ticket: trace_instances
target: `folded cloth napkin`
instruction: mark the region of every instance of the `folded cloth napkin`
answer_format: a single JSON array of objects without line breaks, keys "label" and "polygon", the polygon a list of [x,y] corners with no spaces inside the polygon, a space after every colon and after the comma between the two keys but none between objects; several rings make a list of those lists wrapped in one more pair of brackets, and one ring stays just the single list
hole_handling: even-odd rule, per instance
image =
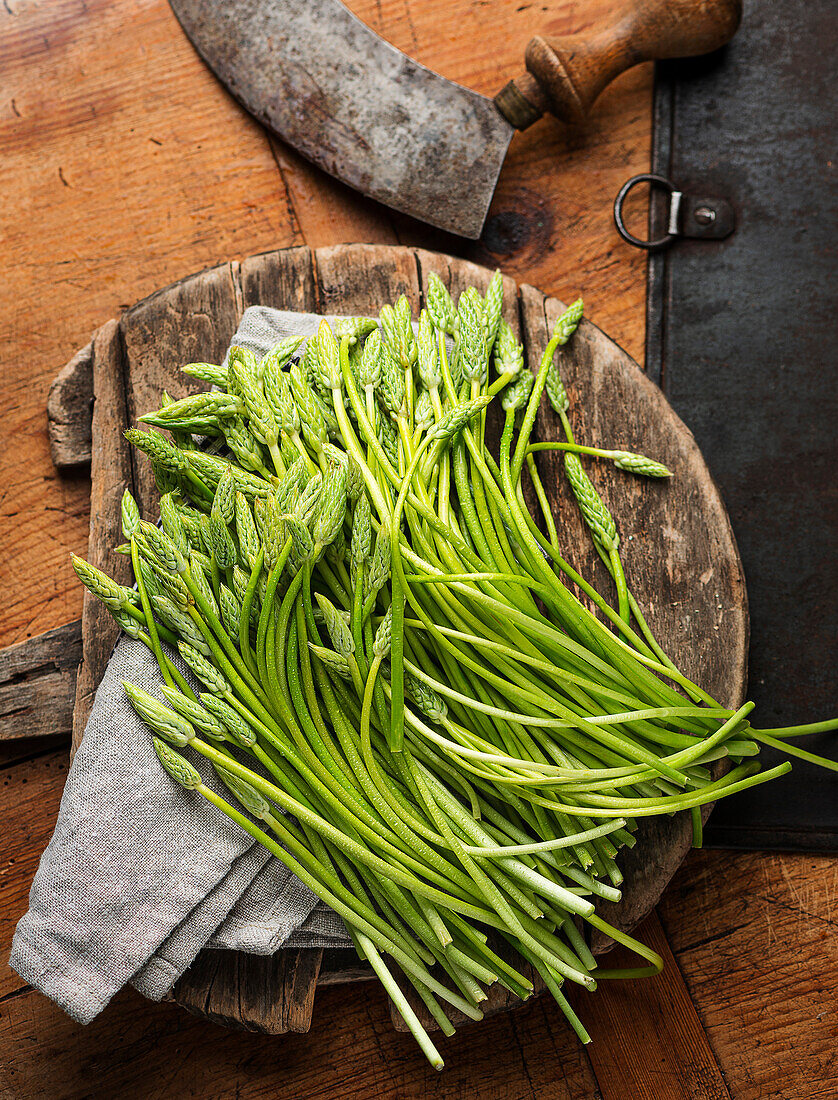
[{"label": "folded cloth napkin", "polygon": [[[54,834],[42,858],[30,892],[30,909],[17,926],[9,963],[24,980],[46,994],[75,1019],[86,1024],[129,982],[150,999],[161,1000],[205,946],[270,955],[283,946],[347,946],[350,942],[342,921],[276,859],[208,802],[174,784],[158,763],[149,734],[126,698],[121,682],[125,679],[158,696],[162,678],[152,655],[142,643],[124,637],[117,645],[97,693],[86,731],[67,778]],[[320,317],[253,306],[245,311],[234,340],[261,356],[286,335],[313,335]],[[207,785],[228,794],[203,758],[191,756]],[[174,659],[188,680],[192,676],[175,654]]]}]

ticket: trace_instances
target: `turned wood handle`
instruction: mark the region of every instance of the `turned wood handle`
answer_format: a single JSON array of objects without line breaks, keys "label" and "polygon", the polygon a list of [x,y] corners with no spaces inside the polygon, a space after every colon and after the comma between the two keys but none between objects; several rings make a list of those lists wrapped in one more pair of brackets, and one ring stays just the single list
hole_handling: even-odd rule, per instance
[{"label": "turned wood handle", "polygon": [[601,92],[613,79],[633,66],[644,61],[699,55],[719,48],[730,40],[740,24],[743,0],[636,0],[630,6],[619,12],[611,23],[599,31],[552,38],[535,37],[529,42],[525,56],[527,72],[509,83],[494,99],[499,110],[517,128],[524,129],[547,111],[561,120],[574,124],[582,121]]}]

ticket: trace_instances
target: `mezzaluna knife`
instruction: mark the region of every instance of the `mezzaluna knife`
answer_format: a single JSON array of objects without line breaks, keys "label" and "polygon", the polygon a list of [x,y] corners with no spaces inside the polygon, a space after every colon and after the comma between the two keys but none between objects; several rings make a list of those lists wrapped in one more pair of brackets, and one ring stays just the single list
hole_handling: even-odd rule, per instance
[{"label": "mezzaluna knife", "polygon": [[742,0],[636,0],[618,14],[610,25],[589,36],[531,39],[525,54],[527,72],[511,81],[493,99],[454,83],[413,60],[372,31],[338,0],[169,0],[177,18],[202,58],[239,102],[272,131],[321,168],[372,199],[443,229],[468,238],[479,237],[514,129],[525,129],[547,111],[562,121],[579,124],[603,88],[619,74],[642,61],[696,55],[719,48],[734,35],[741,17]]}]

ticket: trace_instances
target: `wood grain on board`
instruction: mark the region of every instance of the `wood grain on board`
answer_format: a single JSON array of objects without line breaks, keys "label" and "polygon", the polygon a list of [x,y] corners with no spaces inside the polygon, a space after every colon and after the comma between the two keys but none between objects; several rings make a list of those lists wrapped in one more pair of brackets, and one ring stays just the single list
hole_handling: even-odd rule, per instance
[{"label": "wood grain on board", "polygon": [[318,311],[323,313],[366,314],[377,314],[376,303],[392,302],[404,293],[410,301],[415,315],[419,304],[419,285],[415,255],[411,250],[396,246],[355,245],[319,248],[315,253]]},{"label": "wood grain on board", "polygon": [[72,728],[78,666],[82,656],[82,633],[81,622],[77,620],[0,651],[0,741],[68,735]]},{"label": "wood grain on board", "polygon": [[243,307],[260,304],[273,308],[282,308],[309,311],[315,308],[316,297],[311,251],[305,247],[268,252],[244,258],[240,266],[240,279]]},{"label": "wood grain on board", "polygon": [[279,950],[274,956],[256,956],[225,950],[205,950],[174,987],[174,999],[190,1012],[222,1025],[272,1035],[308,1032],[311,1026],[316,991],[323,955],[323,948]]},{"label": "wood grain on board", "polygon": [[[128,424],[123,377],[123,349],[117,324],[113,320],[97,331],[92,344],[94,406],[91,436],[96,442],[92,449],[90,512],[90,529],[86,559],[120,583],[128,583],[132,574],[130,560],[114,551],[122,540],[120,504],[125,489],[133,489],[130,455],[122,436]],[[73,719],[74,747],[78,744],[93,704],[93,699],[120,631],[109,611],[85,589],[82,614],[83,659],[78,671]]]},{"label": "wood grain on board", "polygon": [[[634,1100],[680,1100],[684,1097],[699,1097],[703,1100],[731,1100],[724,1077],[656,914],[651,914],[638,928],[637,935],[664,959],[664,970],[655,977],[636,982],[619,979],[607,982],[607,995],[601,996],[602,986],[591,995],[576,989],[568,991],[572,1004],[585,1020],[592,1042],[587,1049],[600,1088],[604,1096],[625,1097]],[[604,967],[629,968],[638,965],[638,958],[625,948],[617,948],[601,960]],[[623,1035],[623,1045],[618,1057],[608,1038],[619,1029]],[[622,1023],[630,1018],[635,1023],[631,1029],[623,1028]],[[637,1011],[642,998],[643,1011]]]},{"label": "wood grain on board", "polygon": [[[231,259],[296,244],[317,248],[352,241],[413,244],[478,260],[567,301],[583,292],[590,316],[635,358],[643,354],[645,257],[619,242],[610,219],[613,196],[628,176],[649,169],[651,68],[630,72],[604,93],[585,131],[567,132],[545,120],[513,140],[482,241],[464,245],[367,202],[265,135],[210,75],[180,31],[166,0],[8,0],[0,9],[0,141],[5,201],[0,210],[6,274],[0,285],[0,393],[5,446],[0,449],[0,605],[0,645],[9,645],[79,618],[83,600],[67,556],[87,547],[89,482],[84,473],[57,474],[50,459],[44,409],[54,371],[108,319],[175,278]],[[24,911],[31,879],[55,821],[67,766],[66,749],[40,749],[27,738],[0,743],[0,810],[5,840],[0,872],[0,1094],[15,1097],[95,1098],[200,1095],[210,1100],[313,1097],[361,1100],[369,1096],[520,1097],[625,1100],[643,1068],[637,1098],[658,1098],[656,1065],[631,1038],[663,1023],[641,985],[613,1027],[596,1030],[595,1070],[547,997],[463,1031],[445,1045],[446,1071],[433,1075],[408,1037],[393,1033],[378,986],[320,990],[311,1032],[282,1039],[225,1031],[172,1005],[151,1005],[129,990],[84,1030],[12,974],[6,963],[12,929]],[[838,1091],[831,991],[838,987],[838,941],[834,935],[834,868],[828,859],[710,852],[690,854],[661,905],[662,923],[734,1100],[826,1100]],[[595,25],[612,11],[616,0],[559,0],[542,7],[506,0],[348,0],[352,10],[398,46],[452,78],[491,95],[517,70],[531,33],[562,34]],[[682,1081],[684,1098],[711,1096],[700,1077]],[[628,1051],[634,1062],[631,1079],[621,1079]]]},{"label": "wood grain on board", "polygon": [[92,440],[93,370],[93,340],[79,350],[61,371],[50,386],[47,401],[47,416],[51,461],[58,470],[90,465]]},{"label": "wood grain on board", "polygon": [[660,906],[660,918],[685,983],[735,1100],[785,1100],[797,1097],[829,1100],[838,1094],[838,1002],[838,924],[836,914],[838,867],[834,857],[797,854],[705,851],[692,853],[675,877]]}]

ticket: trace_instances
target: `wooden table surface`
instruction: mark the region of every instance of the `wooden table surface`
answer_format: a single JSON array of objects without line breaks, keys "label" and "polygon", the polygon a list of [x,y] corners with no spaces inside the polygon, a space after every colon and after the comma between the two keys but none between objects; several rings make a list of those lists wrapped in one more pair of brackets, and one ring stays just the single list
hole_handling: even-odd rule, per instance
[{"label": "wooden table surface", "polygon": [[[49,462],[44,405],[51,377],[96,327],[142,296],[200,267],[274,247],[360,241],[415,244],[466,255],[564,298],[583,291],[591,318],[642,361],[645,260],[619,240],[611,225],[610,202],[622,181],[649,165],[652,72],[646,66],[622,77],[602,98],[585,133],[563,133],[548,121],[515,138],[482,242],[469,246],[374,206],[312,169],[247,118],[197,59],[164,0],[4,0],[0,12],[0,235],[5,263],[0,286],[0,401],[3,446],[0,450],[0,645],[8,645],[79,617],[82,597],[67,558],[86,547],[89,484],[85,476],[58,476]],[[446,1071],[437,1079],[407,1036],[393,1033],[381,990],[371,986],[320,991],[310,1034],[272,1038],[225,1031],[169,1005],[152,1005],[125,991],[87,1029],[77,1026],[8,969],[8,948],[39,858],[53,828],[67,768],[67,738],[0,744],[0,1099],[79,1098],[349,1098],[384,1097],[495,1098],[812,1100],[838,1096],[838,949],[835,932],[838,877],[834,860],[806,856],[697,852],[690,856],[642,933],[669,958],[665,974],[645,983],[611,984],[575,1000],[595,1040],[582,1050],[547,998],[464,1031],[445,1044]],[[506,0],[349,0],[352,9],[401,48],[448,76],[490,94],[518,69],[530,33],[560,33],[593,25],[613,7],[609,0],[557,0],[549,6]]]}]

